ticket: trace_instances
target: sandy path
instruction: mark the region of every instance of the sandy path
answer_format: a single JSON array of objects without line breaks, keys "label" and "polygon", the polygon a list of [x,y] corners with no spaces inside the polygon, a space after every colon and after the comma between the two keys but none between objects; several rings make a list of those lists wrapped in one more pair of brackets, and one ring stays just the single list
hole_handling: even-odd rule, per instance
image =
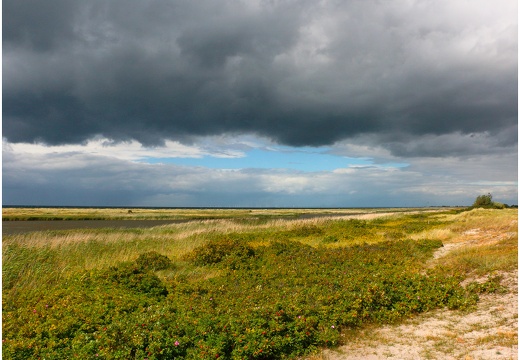
[{"label": "sandy path", "polygon": [[[356,336],[345,341],[347,344],[333,351],[327,350],[313,359],[342,360],[368,360],[391,359],[406,360],[433,359],[494,360],[518,358],[518,272],[500,273],[504,276],[501,283],[510,290],[506,293],[480,295],[476,310],[468,313],[443,309],[420,315],[408,320],[401,324],[369,328],[359,332]],[[492,243],[505,236],[511,236],[511,234],[482,234],[479,228],[463,233],[465,241],[446,244],[434,256],[434,262],[448,253],[448,252],[465,245],[475,246]]]},{"label": "sandy path", "polygon": [[358,342],[354,341],[334,351],[327,351],[322,354],[322,359],[335,360],[358,360],[365,359],[369,360],[388,359],[412,360],[423,359],[463,359],[467,360],[488,359],[518,359],[517,337],[518,329],[518,308],[517,304],[518,296],[518,278],[516,273],[504,274],[503,284],[513,291],[506,294],[494,294],[482,295],[476,311],[466,314],[457,311],[439,310],[418,316],[398,326],[386,326],[378,328],[364,330],[361,335],[362,340]]}]

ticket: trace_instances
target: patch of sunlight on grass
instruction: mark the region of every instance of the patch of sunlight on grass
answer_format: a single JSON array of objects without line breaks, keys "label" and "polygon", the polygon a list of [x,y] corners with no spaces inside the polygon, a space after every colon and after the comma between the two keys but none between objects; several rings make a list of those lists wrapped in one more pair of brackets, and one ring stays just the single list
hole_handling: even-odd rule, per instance
[{"label": "patch of sunlight on grass", "polygon": [[491,245],[464,247],[456,249],[449,253],[443,260],[443,266],[462,270],[466,273],[474,273],[481,275],[496,271],[508,271],[518,268],[518,249],[517,245],[518,239],[517,235],[508,237],[496,243]]},{"label": "patch of sunlight on grass", "polygon": [[424,231],[416,234],[413,234],[409,237],[414,240],[427,239],[437,239],[443,241],[444,241],[448,240],[455,236],[454,232],[450,229],[446,228],[435,228],[433,229]]}]

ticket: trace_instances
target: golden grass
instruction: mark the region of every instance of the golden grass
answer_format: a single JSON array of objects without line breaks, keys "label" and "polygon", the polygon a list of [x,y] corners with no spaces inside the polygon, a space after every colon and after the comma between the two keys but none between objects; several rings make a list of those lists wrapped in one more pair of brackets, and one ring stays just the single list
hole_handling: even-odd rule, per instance
[{"label": "golden grass", "polygon": [[[129,242],[143,240],[161,240],[172,242],[188,239],[192,240],[198,237],[210,236],[216,234],[242,233],[266,230],[289,231],[308,226],[321,226],[331,221],[346,218],[344,217],[329,216],[316,218],[288,220],[284,219],[269,220],[263,223],[245,223],[227,219],[194,221],[185,223],[163,225],[146,229],[92,229],[53,231],[33,232],[25,234],[5,236],[3,243],[7,245],[15,243],[20,245],[32,247],[47,247],[56,248],[74,244],[96,241],[107,243]],[[389,216],[384,213],[371,218]],[[348,216],[348,218],[358,218],[358,216]]]},{"label": "golden grass", "polygon": [[490,245],[480,245],[472,246],[470,245],[455,249],[442,259],[443,266],[462,271],[466,273],[473,273],[476,275],[482,275],[500,270],[509,271],[518,268],[518,237],[516,233],[516,236],[510,236]]},{"label": "golden grass", "polygon": [[427,239],[435,239],[443,241],[446,241],[452,239],[455,235],[455,234],[451,229],[447,228],[436,228],[434,229],[428,230],[417,234],[413,234],[409,237],[414,240]]},{"label": "golden grass", "polygon": [[49,249],[59,254],[59,259],[54,270],[59,273],[84,269],[105,268],[119,262],[135,260],[140,253],[153,250],[165,255],[174,260],[182,259],[184,255],[211,238],[218,234],[241,233],[274,229],[293,229],[298,226],[313,225],[326,221],[326,219],[289,220],[271,220],[265,223],[258,225],[243,223],[230,220],[205,220],[186,223],[166,225],[148,229],[111,229],[52,231],[38,232],[7,236],[3,238],[4,262],[10,263],[9,254],[5,254],[5,249],[9,246],[14,245],[29,248]]},{"label": "golden grass", "polygon": [[518,223],[518,209],[504,209],[499,211],[490,209],[473,209],[473,210],[455,215],[447,216],[447,220],[451,220],[455,222],[451,227],[454,231],[462,232],[477,228],[482,229],[504,232],[505,231],[517,231]]},{"label": "golden grass", "polygon": [[450,225],[432,229],[410,236],[414,239],[438,239],[448,242],[466,242],[471,236],[482,237],[488,234],[493,234],[502,236],[505,234],[513,234],[518,232],[518,213],[517,209],[492,210],[490,209],[473,209],[473,210],[456,214],[443,214],[433,217]]},{"label": "golden grass", "polygon": [[497,334],[486,335],[479,338],[474,341],[478,344],[491,344],[495,346],[499,346],[510,347],[518,344],[518,334],[514,332],[510,331],[497,331]]},{"label": "golden grass", "polygon": [[440,237],[445,243],[453,243],[459,245],[440,260],[444,267],[450,268],[477,275],[481,275],[500,270],[509,271],[518,268],[518,209],[493,210],[487,209],[473,209],[473,210],[455,215],[447,215],[446,220],[452,223],[442,230],[446,231],[444,240]]}]

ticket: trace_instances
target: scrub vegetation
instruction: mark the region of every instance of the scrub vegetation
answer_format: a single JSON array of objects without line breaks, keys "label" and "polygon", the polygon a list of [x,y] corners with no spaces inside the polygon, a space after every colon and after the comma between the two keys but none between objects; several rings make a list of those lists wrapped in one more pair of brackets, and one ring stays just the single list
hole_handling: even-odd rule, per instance
[{"label": "scrub vegetation", "polygon": [[[383,324],[394,324],[429,310],[445,308],[469,311],[478,303],[479,294],[504,290],[497,272],[514,270],[517,265],[517,209],[474,209],[470,211],[453,210],[405,213],[368,218],[326,217],[303,219],[272,219],[267,209],[265,218],[256,214],[216,220],[204,220],[145,229],[102,229],[37,232],[3,237],[3,355],[5,359],[45,358],[50,359],[216,359],[260,359],[293,358],[340,345],[344,334]],[[434,255],[466,233],[489,228],[498,229],[509,236],[498,239],[493,245],[460,249],[440,259]],[[470,280],[478,275],[486,280],[477,282]]]},{"label": "scrub vegetation", "polygon": [[489,193],[485,195],[481,195],[476,198],[472,206],[474,208],[492,208],[501,209],[509,207],[509,205],[498,202],[492,201],[492,194]]}]

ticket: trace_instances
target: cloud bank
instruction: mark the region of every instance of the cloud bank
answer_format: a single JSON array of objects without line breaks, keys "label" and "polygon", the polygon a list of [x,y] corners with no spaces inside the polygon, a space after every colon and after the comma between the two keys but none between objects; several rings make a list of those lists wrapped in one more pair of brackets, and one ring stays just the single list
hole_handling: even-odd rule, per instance
[{"label": "cloud bank", "polygon": [[397,154],[404,153],[416,136],[488,134],[510,144],[517,139],[509,135],[517,127],[517,3],[513,1],[322,1],[168,1],[164,0],[140,1],[9,0],[4,2],[3,77],[4,116],[3,135],[11,142],[44,142],[50,144],[80,143],[97,135],[117,140],[136,140],[147,145],[161,145],[167,139],[189,141],[190,137],[231,133],[251,133],[261,135],[283,144],[320,146],[364,134],[375,143],[392,136],[388,149]]}]

